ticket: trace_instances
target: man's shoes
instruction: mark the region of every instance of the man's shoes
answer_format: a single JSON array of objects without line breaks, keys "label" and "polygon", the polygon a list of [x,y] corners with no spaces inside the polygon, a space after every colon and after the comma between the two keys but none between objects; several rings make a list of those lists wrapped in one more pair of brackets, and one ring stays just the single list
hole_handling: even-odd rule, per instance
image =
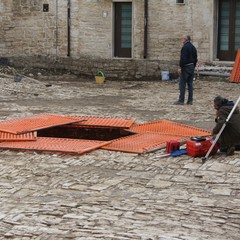
[{"label": "man's shoes", "polygon": [[238,145],[235,145],[235,151],[240,151],[240,144],[236,144]]},{"label": "man's shoes", "polygon": [[225,153],[227,152],[228,148],[226,147],[220,147],[219,151],[220,149],[220,152]]},{"label": "man's shoes", "polygon": [[184,105],[184,103],[179,101],[177,101],[173,103],[175,104],[173,105]]},{"label": "man's shoes", "polygon": [[226,156],[230,156],[234,155],[235,147],[233,146],[231,146],[227,149]]},{"label": "man's shoes", "polygon": [[192,101],[188,101],[187,104],[188,105],[193,105],[193,102]]}]

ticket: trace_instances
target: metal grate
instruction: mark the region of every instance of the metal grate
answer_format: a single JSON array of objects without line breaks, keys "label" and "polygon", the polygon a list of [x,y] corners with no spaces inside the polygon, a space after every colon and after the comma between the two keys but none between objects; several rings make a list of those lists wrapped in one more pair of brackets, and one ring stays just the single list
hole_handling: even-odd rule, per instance
[{"label": "metal grate", "polygon": [[39,137],[38,136],[37,141],[11,142],[0,142],[0,149],[19,150],[27,150],[45,152],[50,152],[55,153],[53,152],[62,153],[81,154],[86,153],[99,148],[109,143],[110,142],[103,141],[83,140],[75,139],[53,138],[49,138]]},{"label": "metal grate", "polygon": [[0,141],[28,141],[33,140],[34,142],[37,138],[37,132],[33,132],[22,134],[11,134],[13,133],[0,132]]},{"label": "metal grate", "polygon": [[8,120],[0,122],[0,131],[16,134],[18,134],[30,132],[38,130],[55,126],[58,126],[66,124],[73,123],[77,121],[75,118],[67,117],[58,115],[48,114],[39,114],[41,115],[37,115],[23,118]]},{"label": "metal grate", "polygon": [[195,136],[204,136],[209,135],[212,133],[209,131],[194,127],[166,120],[158,120],[160,121],[156,121],[142,124],[134,125],[130,128],[131,131],[139,133],[153,132],[157,132],[162,133],[188,137]]},{"label": "metal grate", "polygon": [[170,140],[173,140],[180,141],[186,138],[180,136],[170,135],[158,133],[150,132],[147,133],[141,133],[115,140],[102,148],[102,149],[115,151],[119,151],[131,153],[143,153],[153,151],[161,148],[165,148],[166,146],[166,142]]},{"label": "metal grate", "polygon": [[68,116],[74,118],[77,120],[83,121],[79,123],[74,123],[78,125],[79,124],[82,126],[86,126],[105,127],[109,127],[126,128],[130,128],[135,121],[137,119],[133,118],[126,119],[120,118],[101,117],[85,116]]},{"label": "metal grate", "polygon": [[233,82],[239,83],[240,81],[240,48],[239,48],[236,56],[234,66],[232,72],[230,76],[230,81]]}]

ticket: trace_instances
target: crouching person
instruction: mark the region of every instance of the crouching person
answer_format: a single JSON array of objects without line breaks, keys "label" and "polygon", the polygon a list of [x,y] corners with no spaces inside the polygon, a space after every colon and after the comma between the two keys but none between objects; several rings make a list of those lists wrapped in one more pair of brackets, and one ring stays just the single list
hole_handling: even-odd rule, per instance
[{"label": "crouching person", "polygon": [[[240,143],[240,114],[239,109],[237,106],[231,117],[227,123],[224,129],[219,138],[218,143],[221,152],[226,152],[227,157],[228,156],[233,155],[235,150],[239,147]],[[217,96],[214,100],[214,107],[217,111],[215,120],[216,124],[212,131],[213,136],[214,135],[218,134],[223,125],[226,121],[226,120],[234,105],[234,103],[233,102],[221,97],[222,96]]]}]

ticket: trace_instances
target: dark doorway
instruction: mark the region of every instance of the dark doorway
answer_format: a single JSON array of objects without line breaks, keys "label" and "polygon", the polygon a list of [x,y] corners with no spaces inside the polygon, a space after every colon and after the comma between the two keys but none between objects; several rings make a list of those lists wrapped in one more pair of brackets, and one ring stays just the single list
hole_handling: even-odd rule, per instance
[{"label": "dark doorway", "polygon": [[219,25],[218,34],[218,56],[219,60],[224,61],[234,61],[237,53],[237,51],[240,46],[240,0],[219,0],[219,18],[218,27]]},{"label": "dark doorway", "polygon": [[131,58],[132,52],[132,3],[128,2],[116,2],[118,3],[114,3],[115,14],[114,35],[114,57],[122,57]]}]

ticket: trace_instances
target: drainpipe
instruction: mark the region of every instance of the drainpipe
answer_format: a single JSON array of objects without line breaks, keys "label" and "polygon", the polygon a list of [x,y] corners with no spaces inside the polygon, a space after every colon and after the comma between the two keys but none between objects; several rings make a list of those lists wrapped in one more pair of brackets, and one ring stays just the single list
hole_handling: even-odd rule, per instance
[{"label": "drainpipe", "polygon": [[147,58],[148,53],[147,49],[148,51],[148,0],[144,0],[144,58]]},{"label": "drainpipe", "polygon": [[56,52],[56,59],[58,56],[58,33],[59,35],[58,30],[58,0],[56,0],[56,44],[55,42],[56,46],[56,50],[55,48]]},{"label": "drainpipe", "polygon": [[70,0],[68,0],[67,9],[67,56],[70,56],[71,54],[71,10],[70,8],[71,4]]}]

